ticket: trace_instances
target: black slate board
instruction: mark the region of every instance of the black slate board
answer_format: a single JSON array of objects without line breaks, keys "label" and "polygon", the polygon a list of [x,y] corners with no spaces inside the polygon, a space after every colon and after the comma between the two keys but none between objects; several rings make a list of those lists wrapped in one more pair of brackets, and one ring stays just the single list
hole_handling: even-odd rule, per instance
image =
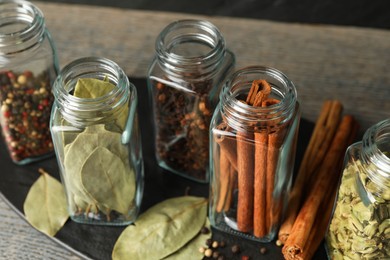
[{"label": "black slate board", "polygon": [[[130,78],[131,82],[137,87],[139,104],[138,109],[141,130],[145,173],[145,186],[141,212],[164,199],[183,195],[187,192],[191,195],[208,197],[208,185],[196,183],[175,175],[158,167],[154,154],[154,144],[151,125],[150,107],[148,103],[146,80],[138,78]],[[23,217],[23,203],[31,185],[39,176],[38,169],[42,167],[59,180],[58,166],[54,156],[42,161],[24,166],[18,166],[13,163],[8,155],[2,138],[0,144],[0,191],[9,203],[19,214]],[[97,259],[111,259],[111,253],[117,239],[125,227],[110,227],[79,224],[69,220],[53,239],[67,248],[88,258]],[[242,255],[250,256],[250,259],[283,259],[281,248],[276,246],[274,242],[270,243],[258,243],[227,235],[217,230],[213,230],[213,239],[220,241],[224,240],[229,246],[220,251],[229,259],[241,259]],[[301,118],[295,169],[297,169],[301,160],[314,126],[312,122]],[[239,244],[242,252],[239,256],[233,256],[230,251],[230,246]],[[313,259],[327,259],[323,245],[321,246]],[[266,247],[268,252],[264,255],[260,254],[260,247]]]}]

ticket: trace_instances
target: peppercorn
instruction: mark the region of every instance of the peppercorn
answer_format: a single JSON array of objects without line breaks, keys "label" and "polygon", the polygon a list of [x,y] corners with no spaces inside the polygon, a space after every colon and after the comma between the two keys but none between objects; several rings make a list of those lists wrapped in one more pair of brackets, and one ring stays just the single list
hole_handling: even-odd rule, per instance
[{"label": "peppercorn", "polygon": [[204,253],[205,256],[207,257],[211,257],[213,253],[214,252],[210,249],[206,249]]},{"label": "peppercorn", "polygon": [[239,254],[240,253],[240,249],[239,245],[236,245],[236,244],[232,246],[231,249],[232,253],[235,254]]},{"label": "peppercorn", "polygon": [[219,257],[219,252],[218,251],[214,251],[212,255],[213,258],[216,259]]},{"label": "peppercorn", "polygon": [[209,247],[211,247],[212,243],[213,242],[211,238],[207,239],[205,244]]},{"label": "peppercorn", "polygon": [[267,248],[265,247],[261,247],[260,249],[260,253],[263,255],[267,252]]},{"label": "peppercorn", "polygon": [[218,241],[213,241],[212,246],[211,244],[212,248],[218,248]]},{"label": "peppercorn", "polygon": [[251,257],[245,255],[241,257],[241,260],[249,260],[250,258]]},{"label": "peppercorn", "polygon": [[220,254],[217,259],[218,260],[225,260],[225,256]]},{"label": "peppercorn", "polygon": [[220,249],[221,248],[224,248],[226,246],[226,242],[225,241],[221,241],[219,244]]},{"label": "peppercorn", "polygon": [[209,234],[210,232],[210,230],[206,227],[205,226],[203,227],[202,228],[200,232],[202,234]]}]

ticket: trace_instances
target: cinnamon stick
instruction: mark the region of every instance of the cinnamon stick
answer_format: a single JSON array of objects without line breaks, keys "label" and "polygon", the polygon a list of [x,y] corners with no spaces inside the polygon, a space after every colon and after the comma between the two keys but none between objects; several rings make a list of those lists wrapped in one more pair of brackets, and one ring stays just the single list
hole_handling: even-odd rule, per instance
[{"label": "cinnamon stick", "polygon": [[[255,132],[254,136],[255,146],[255,154],[254,177],[254,210],[253,221],[254,225],[253,234],[257,237],[264,237],[268,232],[268,227],[266,222],[267,218],[267,194],[266,196],[267,188],[267,162],[268,140],[268,131],[265,126],[264,129],[260,128],[260,131]],[[251,90],[248,95],[247,102],[251,102],[253,106],[262,106],[263,101],[267,98],[271,91],[270,85],[264,80],[255,80],[253,82]]]},{"label": "cinnamon stick", "polygon": [[296,219],[290,234],[282,250],[283,254],[286,259],[294,259],[298,255],[303,253],[303,250],[307,244],[319,207],[322,202],[325,195],[325,191],[329,189],[332,182],[337,176],[337,174],[329,174],[335,171],[341,156],[342,158],[348,145],[350,135],[354,132],[353,128],[355,127],[354,118],[349,115],[343,117],[337,129],[336,135],[333,139],[325,160],[324,160],[319,169],[316,180]]},{"label": "cinnamon stick", "polygon": [[234,172],[237,168],[237,150],[235,137],[233,135],[229,130],[230,130],[226,122],[222,122],[215,128],[213,132],[215,141],[219,144],[220,151],[219,166],[219,190],[217,200],[216,211],[221,212],[222,210],[227,211],[230,209],[230,204],[231,204],[234,181]]},{"label": "cinnamon stick", "polygon": [[229,190],[231,179],[230,173],[231,169],[231,165],[227,156],[226,155],[226,150],[222,149],[220,150],[219,167],[219,177],[218,175],[219,182],[219,190],[217,199],[216,212],[220,212],[225,209],[225,204],[227,208],[227,206],[231,204],[228,200],[229,196],[227,195],[231,192]]},{"label": "cinnamon stick", "polygon": [[268,140],[268,134],[266,130],[263,130],[255,133],[255,156],[254,197],[254,236],[259,237],[264,237],[268,231],[266,223],[266,214],[267,210],[266,199],[266,179]]},{"label": "cinnamon stick", "polygon": [[[279,230],[278,237],[279,241],[283,244],[285,243],[290,233],[293,226],[300,207],[302,203],[302,198],[304,194],[304,188],[307,187],[310,182],[310,176],[313,176],[315,171],[323,160],[337,128],[341,118],[342,108],[342,104],[336,100],[326,100],[323,104],[320,114],[316,122],[313,132],[301,163],[299,169],[293,188],[290,195],[285,219],[282,224]],[[317,151],[321,148],[321,152]]]},{"label": "cinnamon stick", "polygon": [[219,144],[221,152],[223,150],[230,163],[234,169],[237,169],[237,153],[236,142],[236,138],[230,133],[228,125],[224,122],[223,122],[218,125],[214,131],[214,135],[215,141]]},{"label": "cinnamon stick", "polygon": [[237,159],[238,181],[238,189],[237,216],[237,228],[242,232],[250,232],[253,227],[253,212],[254,190],[253,186],[254,176],[253,169],[254,171],[254,148],[252,143],[253,137],[253,133],[243,132],[237,132],[236,142],[237,150]]},{"label": "cinnamon stick", "polygon": [[[331,183],[330,188],[326,193],[327,193],[322,203],[321,208],[324,211],[318,211],[315,222],[309,238],[302,253],[298,255],[298,259],[302,259],[303,260],[307,259],[311,259],[317,250],[321,243],[326,233],[332,212],[337,192],[337,185],[341,175],[344,157],[340,157],[336,165],[335,174],[336,172],[337,177],[333,178]],[[359,127],[358,123],[354,119],[352,124],[352,129],[349,137],[347,141],[346,146],[351,145],[354,141],[357,135]]]},{"label": "cinnamon stick", "polygon": [[[276,168],[278,163],[280,146],[282,145],[283,139],[282,128],[274,128],[273,130],[272,127],[269,131],[268,138],[267,161],[266,166],[266,212],[267,212],[265,220],[268,231],[269,232],[273,224],[272,218],[278,216],[273,216],[273,212],[278,204],[274,204],[273,195],[275,180]],[[262,107],[266,107],[277,104],[281,101],[275,99],[267,99],[262,102]],[[272,123],[278,123],[277,121]]]},{"label": "cinnamon stick", "polygon": [[[258,173],[254,173],[255,162],[259,159],[255,157],[255,151],[260,152],[264,151],[264,145],[266,148],[266,144],[255,141],[255,146],[260,146],[260,148],[254,148],[253,143],[254,139],[259,138],[250,133],[237,132],[237,159],[238,181],[238,190],[239,188],[237,211],[237,225],[239,230],[243,232],[249,232],[254,226],[254,221],[256,224],[256,230],[253,231],[260,236],[264,231],[264,224],[258,221],[264,221],[264,215],[265,205],[258,201],[254,204],[255,197],[254,195],[255,189],[263,198],[264,186],[263,173],[260,173],[259,180],[254,179]],[[261,104],[268,96],[271,92],[271,87],[266,80],[254,80],[246,100],[247,105],[261,106]],[[264,159],[266,155],[260,155],[256,154]],[[264,164],[260,166],[265,170],[265,165]]]}]

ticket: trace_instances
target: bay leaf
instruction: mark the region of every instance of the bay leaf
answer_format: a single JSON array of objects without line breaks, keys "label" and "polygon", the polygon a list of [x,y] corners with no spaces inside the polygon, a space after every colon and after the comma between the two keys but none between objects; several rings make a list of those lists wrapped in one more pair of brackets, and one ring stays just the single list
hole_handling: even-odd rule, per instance
[{"label": "bay leaf", "polygon": [[74,91],[74,96],[80,98],[96,98],[101,97],[107,94],[112,91],[115,87],[116,86],[109,82],[107,78],[103,80],[92,78],[79,78],[77,81]]},{"label": "bay leaf", "polygon": [[197,235],[204,223],[207,215],[207,198],[188,196],[174,198],[168,199],[153,206],[139,216],[134,225],[129,226],[122,232],[115,245],[113,250],[112,257],[114,260],[123,259],[161,259],[175,252]]},{"label": "bay leaf", "polygon": [[[101,97],[111,92],[116,86],[109,82],[107,77],[103,80],[92,78],[78,78],[74,91],[74,96],[80,98],[87,98],[92,99]],[[128,102],[119,112],[115,121],[122,131],[124,129],[126,122],[128,118],[129,111]]]},{"label": "bay leaf", "polygon": [[[107,200],[111,200],[110,194],[104,193],[98,198],[94,197],[95,191],[90,191],[83,182],[82,177],[83,167],[88,158],[94,151],[98,147],[106,148],[120,159],[126,169],[126,178],[123,184],[128,185],[131,192],[135,184],[134,170],[130,166],[128,153],[126,147],[121,144],[121,136],[119,133],[107,131],[103,124],[89,126],[81,133],[77,136],[73,142],[64,148],[65,152],[64,166],[65,170],[65,181],[68,181],[67,189],[73,194],[73,200],[77,207],[86,209],[81,205],[77,204],[77,201],[82,201],[86,202],[88,206],[92,204],[101,208],[107,209],[106,203],[112,205],[112,202],[105,203]],[[104,182],[100,182],[99,188],[101,188],[107,192],[110,190],[109,185],[111,184]],[[135,194],[133,192],[128,195],[130,201],[134,198]],[[100,180],[96,176],[92,180],[94,183]],[[90,161],[90,163],[100,163],[97,161]],[[107,197],[105,200],[99,200],[103,197]],[[106,162],[109,164],[112,162]],[[120,201],[116,203],[121,203]]]},{"label": "bay leaf", "polygon": [[69,214],[66,207],[66,196],[62,184],[57,180],[48,174],[43,172],[39,178],[32,185],[25,199],[23,207],[26,218],[29,223],[38,230],[50,236],[54,236],[61,228],[65,223],[69,217]]},{"label": "bay leaf", "polygon": [[166,260],[183,260],[181,259],[190,260],[199,260],[203,259],[204,255],[203,254],[199,252],[199,248],[205,246],[205,243],[207,239],[211,239],[212,234],[211,231],[211,227],[210,222],[207,217],[205,222],[204,227],[207,227],[210,231],[209,233],[205,234],[200,233],[180,249],[174,253],[163,259]]},{"label": "bay leaf", "polygon": [[129,171],[128,169],[120,158],[105,147],[97,146],[88,157],[82,167],[81,172],[81,181],[84,188],[98,203],[103,205],[109,209],[113,209],[126,216],[135,196],[135,186],[134,173]]}]

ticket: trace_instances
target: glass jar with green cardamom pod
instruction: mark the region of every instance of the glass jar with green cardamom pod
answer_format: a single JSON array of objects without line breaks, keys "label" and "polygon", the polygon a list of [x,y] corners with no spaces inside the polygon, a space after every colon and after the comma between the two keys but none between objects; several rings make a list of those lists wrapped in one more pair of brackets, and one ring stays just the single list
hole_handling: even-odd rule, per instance
[{"label": "glass jar with green cardamom pod", "polygon": [[130,83],[123,70],[114,62],[104,58],[88,57],[76,60],[64,67],[54,83],[53,92],[55,99],[51,116],[50,129],[59,166],[61,179],[66,191],[69,212],[72,220],[80,223],[110,225],[126,225],[134,222],[138,214],[143,192],[143,161],[137,111],[137,93],[134,85]]},{"label": "glass jar with green cardamom pod", "polygon": [[364,135],[362,141],[354,144],[349,147],[346,153],[344,164],[345,165],[336,200],[334,210],[326,237],[326,246],[329,259],[390,259],[390,118],[376,124],[367,130]]}]

